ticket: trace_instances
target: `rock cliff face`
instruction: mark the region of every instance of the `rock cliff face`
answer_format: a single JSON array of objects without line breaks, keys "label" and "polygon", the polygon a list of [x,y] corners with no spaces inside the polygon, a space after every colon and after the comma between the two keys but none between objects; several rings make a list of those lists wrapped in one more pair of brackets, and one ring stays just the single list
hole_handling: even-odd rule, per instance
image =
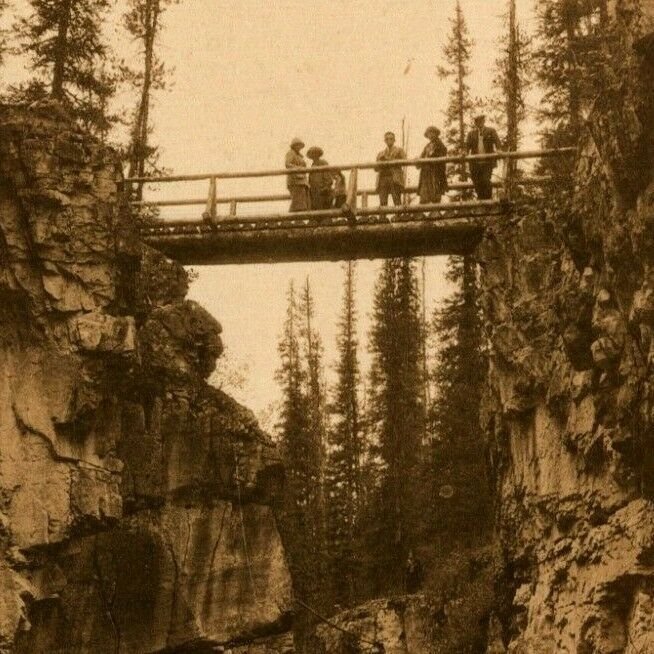
[{"label": "rock cliff face", "polygon": [[485,425],[492,448],[499,513],[499,534],[505,552],[507,571],[502,612],[503,632],[491,650],[533,654],[580,653],[654,652],[654,412],[654,143],[652,139],[654,79],[651,42],[630,40],[625,34],[625,52],[641,69],[615,93],[608,92],[593,108],[588,136],[577,164],[576,188],[571,203],[492,225],[480,251],[486,323],[491,351],[490,379],[485,402]]},{"label": "rock cliff face", "polygon": [[271,507],[281,471],[275,450],[248,411],[205,382],[222,350],[219,324],[198,305],[184,299],[188,284],[184,269],[140,245],[117,198],[118,171],[115,155],[77,132],[53,106],[23,110],[2,107],[0,119],[0,652],[65,653],[210,651],[213,643],[246,643],[284,631],[289,614],[290,580]]}]

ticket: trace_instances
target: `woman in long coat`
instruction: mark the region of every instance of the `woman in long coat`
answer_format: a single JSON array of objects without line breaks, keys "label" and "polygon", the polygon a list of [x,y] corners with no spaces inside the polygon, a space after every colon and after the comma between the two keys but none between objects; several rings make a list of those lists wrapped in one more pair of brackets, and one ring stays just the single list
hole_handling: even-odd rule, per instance
[{"label": "woman in long coat", "polygon": [[[420,171],[420,175],[418,188],[418,192],[420,199],[420,204],[425,204],[440,203],[442,195],[446,192],[448,187],[445,163],[430,163],[426,164],[418,164]],[[433,126],[429,126],[423,135],[430,140],[423,150],[420,158],[432,158],[447,156],[447,149],[440,137],[440,130]]]},{"label": "woman in long coat", "polygon": [[[287,177],[287,185],[291,198],[290,212],[305,211],[310,210],[309,189],[309,185],[306,173],[290,173]],[[290,149],[285,158],[285,167],[290,169],[295,168],[306,168],[306,161],[301,154],[304,144],[301,139],[296,138],[291,142]]]}]

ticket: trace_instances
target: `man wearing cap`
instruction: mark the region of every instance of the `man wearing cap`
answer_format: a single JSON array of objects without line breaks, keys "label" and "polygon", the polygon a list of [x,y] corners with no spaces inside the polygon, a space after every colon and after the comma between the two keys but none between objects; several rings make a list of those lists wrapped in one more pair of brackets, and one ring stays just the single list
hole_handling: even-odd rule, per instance
[{"label": "man wearing cap", "polygon": [[[377,192],[379,196],[381,206],[388,206],[388,196],[391,195],[395,206],[401,205],[402,201],[401,197],[405,187],[405,180],[404,171],[402,166],[387,166],[374,169],[378,172],[377,185]],[[383,162],[406,159],[406,153],[402,148],[395,145],[395,136],[393,132],[386,132],[384,138],[387,147],[377,155],[377,162]]]},{"label": "man wearing cap", "polygon": [[[334,179],[334,173],[330,172],[320,172],[309,172],[309,178],[310,200],[312,210],[330,209],[332,207],[333,197],[332,186]],[[312,167],[323,166],[327,166],[328,162],[321,158],[325,152],[320,147],[314,146],[307,150],[307,157],[312,160]]]},{"label": "man wearing cap", "polygon": [[[420,170],[418,192],[421,204],[440,203],[442,195],[447,191],[446,163],[417,164],[417,166]],[[434,126],[429,126],[423,135],[430,140],[423,150],[420,157],[422,159],[443,157],[447,155],[447,149],[440,137],[440,130]]]},{"label": "man wearing cap", "polygon": [[[485,127],[485,115],[479,115],[474,120],[475,128],[468,133],[466,141],[466,149],[468,154],[485,154],[494,152],[501,149],[501,143],[495,128]],[[487,159],[489,160],[473,161],[469,164],[470,173],[478,200],[487,200],[492,198],[492,173],[497,163],[497,159]]]},{"label": "man wearing cap", "polygon": [[[287,187],[291,196],[291,204],[289,210],[291,212],[306,211],[310,209],[309,194],[309,187],[306,173],[297,172],[287,175]],[[306,162],[301,152],[305,145],[302,140],[298,138],[294,138],[291,143],[290,149],[285,158],[285,166],[287,169],[298,168],[306,168]]]}]

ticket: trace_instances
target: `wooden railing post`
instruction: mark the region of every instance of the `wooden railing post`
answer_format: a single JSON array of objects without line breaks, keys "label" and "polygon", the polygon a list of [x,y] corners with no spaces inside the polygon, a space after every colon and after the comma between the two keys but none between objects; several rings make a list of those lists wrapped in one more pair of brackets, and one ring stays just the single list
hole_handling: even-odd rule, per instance
[{"label": "wooden railing post", "polygon": [[368,202],[369,194],[367,191],[363,191],[361,195],[361,208],[363,208],[364,209],[368,207]]},{"label": "wooden railing post", "polygon": [[204,220],[215,224],[217,221],[217,197],[216,180],[215,176],[210,178],[209,188],[206,206],[203,216]]},{"label": "wooden railing post", "polygon": [[235,217],[237,214],[237,201],[233,199],[230,203],[230,208],[229,213],[230,217]]},{"label": "wooden railing post", "polygon": [[349,222],[353,224],[356,223],[357,204],[358,194],[357,188],[358,178],[358,168],[352,168],[349,176],[346,197],[346,202],[342,209],[347,217]]}]

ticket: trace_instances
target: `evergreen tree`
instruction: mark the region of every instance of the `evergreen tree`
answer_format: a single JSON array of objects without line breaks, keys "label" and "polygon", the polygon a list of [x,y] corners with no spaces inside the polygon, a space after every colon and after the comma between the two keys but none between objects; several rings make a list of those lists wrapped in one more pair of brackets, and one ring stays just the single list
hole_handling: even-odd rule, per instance
[{"label": "evergreen tree", "polygon": [[[503,149],[509,151],[518,151],[521,135],[521,125],[526,117],[525,93],[529,85],[528,67],[530,42],[518,25],[516,0],[508,0],[508,9],[504,17],[506,27],[504,35],[499,39],[500,55],[495,61],[496,74],[493,81],[494,95],[488,102],[488,106],[493,116],[494,121],[506,135],[503,144]],[[516,177],[518,169],[516,160],[510,160],[505,163],[510,167],[506,172],[511,181]]]},{"label": "evergreen tree", "polygon": [[[312,304],[310,290],[306,286],[300,303],[292,282],[289,288],[287,316],[279,349],[281,364],[277,374],[283,397],[280,428],[282,454],[285,472],[284,496],[280,519],[282,523],[296,595],[304,602],[320,608],[324,601],[323,522],[321,476],[322,444],[316,432],[316,406],[314,373],[320,364],[320,357],[316,354],[320,349],[319,340],[311,328]],[[312,614],[298,609],[295,625],[297,641],[302,643],[311,631],[314,621]],[[309,346],[312,359],[309,363]]]},{"label": "evergreen tree", "polygon": [[[0,68],[4,62],[4,55],[7,49],[7,34],[6,30],[0,29]],[[7,4],[6,0],[0,0],[0,22],[7,8]]]},{"label": "evergreen tree", "polygon": [[[445,305],[442,318],[435,319],[436,336],[443,341],[433,378],[435,398],[430,409],[429,431],[432,435],[431,457],[421,474],[426,486],[431,487],[432,493],[428,504],[433,507],[431,525],[443,538],[439,553],[456,538],[456,527],[448,512],[466,515],[470,512],[458,499],[444,505],[438,494],[447,494],[449,488],[454,488],[453,482],[460,480],[453,474],[455,460],[457,475],[464,472],[458,468],[464,463],[458,452],[469,452],[471,442],[475,442],[477,449],[475,454],[478,458],[482,451],[478,417],[481,383],[474,375],[479,375],[483,368],[480,350],[478,322],[473,319],[477,312],[476,297],[475,262],[471,254],[461,258],[451,257],[448,262],[448,278],[461,288]],[[460,2],[457,2],[455,16],[451,21],[452,33],[444,49],[444,56],[448,66],[442,72],[443,77],[454,78],[446,118],[448,140],[459,154],[465,153],[465,130],[474,106],[467,81],[473,44],[469,37]],[[454,385],[455,377],[477,383],[469,389],[463,383]],[[458,402],[452,413],[448,413],[447,402]],[[460,179],[466,179],[465,165],[460,168]],[[474,360],[478,365],[476,369],[466,366]],[[462,526],[470,527],[465,521],[460,521]],[[455,388],[460,396],[454,398]],[[423,525],[429,531],[430,525]],[[466,492],[471,488],[466,484]]]},{"label": "evergreen tree", "polygon": [[73,113],[83,124],[99,134],[105,134],[114,119],[107,111],[108,99],[115,93],[116,77],[107,68],[109,53],[102,36],[102,23],[110,4],[109,0],[29,0],[32,11],[29,17],[20,19],[15,27],[19,41],[24,50],[31,58],[30,66],[34,76],[27,84],[11,89],[13,99],[32,100],[50,95],[72,109]]},{"label": "evergreen tree", "polygon": [[[438,68],[439,76],[444,80],[454,79],[454,83],[450,91],[448,104],[445,113],[445,134],[447,146],[457,154],[465,154],[465,144],[466,126],[469,122],[474,105],[468,81],[470,73],[470,63],[474,42],[469,35],[466,21],[459,0],[457,0],[454,17],[450,19],[451,31],[449,38],[443,48],[443,54],[445,65]],[[458,169],[460,180],[468,179],[465,165],[459,165]]]},{"label": "evergreen tree", "polygon": [[544,93],[541,118],[546,128],[545,141],[546,146],[576,145],[583,122],[583,113],[588,107],[598,88],[597,75],[600,71],[604,57],[602,53],[606,40],[608,24],[607,0],[538,0],[536,5],[538,18],[537,45],[533,54],[534,71]]},{"label": "evergreen tree", "polygon": [[356,595],[358,534],[357,530],[360,504],[362,500],[362,452],[364,435],[359,397],[360,372],[357,351],[354,262],[347,262],[345,269],[343,301],[337,343],[339,356],[336,368],[338,379],[330,409],[332,424],[329,434],[329,446],[326,475],[327,515],[327,537],[333,601],[342,606],[349,606],[354,603]]},{"label": "evergreen tree", "polygon": [[376,563],[372,579],[385,585],[374,590],[381,591],[399,587],[408,552],[415,544],[421,520],[421,508],[418,501],[419,467],[424,426],[424,408],[422,404],[422,367],[421,362],[422,340],[419,293],[415,262],[411,259],[392,259],[384,262],[376,287],[370,343],[373,360],[370,381],[370,417],[382,465],[377,498],[377,525],[367,545],[375,555]]},{"label": "evergreen tree", "polygon": [[[168,8],[179,0],[129,0],[128,8],[123,18],[126,30],[139,44],[139,52],[141,59],[137,68],[133,68],[123,62],[122,69],[123,77],[138,94],[138,98],[131,123],[130,141],[128,151],[128,177],[143,177],[149,172],[156,169],[157,155],[157,148],[151,144],[150,139],[152,130],[151,117],[152,93],[156,91],[165,89],[170,72],[157,52],[158,41],[161,33],[163,16]],[[142,199],[143,184],[138,184],[136,193],[137,199]]]},{"label": "evergreen tree", "polygon": [[514,151],[518,149],[521,134],[520,127],[526,116],[525,92],[529,85],[527,66],[528,62],[530,41],[520,28],[517,18],[516,0],[508,0],[508,10],[505,16],[505,34],[500,40],[501,53],[495,64],[497,73],[494,79],[494,86],[497,93],[494,105],[503,109],[498,114],[498,123],[505,129],[506,135],[504,142],[504,149]]},{"label": "evergreen tree", "polygon": [[483,436],[479,422],[479,409],[485,370],[476,276],[473,264],[469,257],[457,257],[449,260],[448,279],[457,285],[457,290],[435,311],[433,319],[433,334],[437,342],[437,355],[433,378],[435,389],[435,398],[431,408],[431,428],[434,438],[432,445],[433,523],[440,553],[445,554],[458,544],[472,546],[476,535],[483,535],[485,527],[489,525],[490,511]]}]

